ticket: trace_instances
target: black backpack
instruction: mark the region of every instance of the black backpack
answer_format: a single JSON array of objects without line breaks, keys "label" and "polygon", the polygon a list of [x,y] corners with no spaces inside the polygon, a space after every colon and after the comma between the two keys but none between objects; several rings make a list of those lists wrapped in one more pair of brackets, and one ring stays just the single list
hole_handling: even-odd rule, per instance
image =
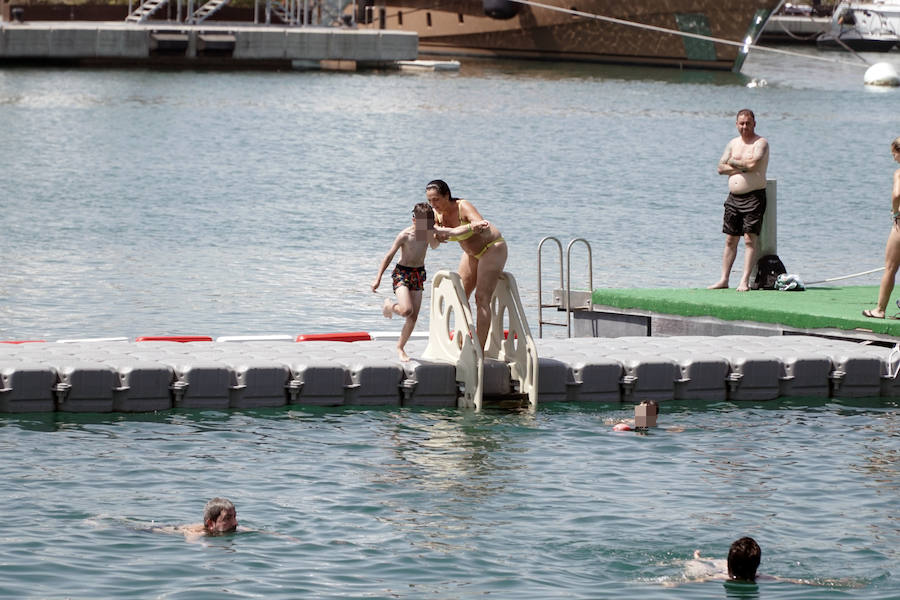
[{"label": "black backpack", "polygon": [[760,258],[757,263],[757,271],[754,283],[751,287],[754,289],[762,289],[771,290],[775,289],[775,283],[778,276],[787,272],[785,266],[777,255],[767,255]]}]

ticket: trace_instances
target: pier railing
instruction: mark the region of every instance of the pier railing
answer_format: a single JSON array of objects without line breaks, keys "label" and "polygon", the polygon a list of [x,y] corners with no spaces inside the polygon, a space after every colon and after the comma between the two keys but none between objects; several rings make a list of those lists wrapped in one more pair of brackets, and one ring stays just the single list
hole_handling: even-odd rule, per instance
[{"label": "pier railing", "polygon": [[[592,250],[589,242],[583,238],[572,239],[566,247],[565,260],[565,286],[563,282],[563,252],[561,242],[555,236],[546,236],[539,242],[537,253],[538,315],[539,337],[543,339],[543,325],[567,327],[567,337],[572,337],[571,324],[573,310],[592,310],[593,275],[592,258]],[[552,303],[545,303],[543,299],[542,280],[542,252],[544,244],[549,241],[555,243],[558,250],[559,293],[565,293],[565,299],[556,294]],[[573,300],[571,282],[571,258],[572,248],[577,243],[581,243],[586,247],[588,264],[588,292],[583,305],[575,306]],[[543,308],[565,309],[566,319],[565,323],[543,320]]]}]

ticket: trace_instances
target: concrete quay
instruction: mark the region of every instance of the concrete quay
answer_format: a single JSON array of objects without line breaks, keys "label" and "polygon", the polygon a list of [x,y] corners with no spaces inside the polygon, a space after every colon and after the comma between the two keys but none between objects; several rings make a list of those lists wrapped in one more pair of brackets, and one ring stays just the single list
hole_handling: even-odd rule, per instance
[{"label": "concrete quay", "polygon": [[[461,393],[455,363],[420,359],[428,341],[418,336],[406,345],[412,361],[398,362],[394,340],[292,342],[286,335],[284,340],[223,341],[178,343],[169,341],[85,341],[0,344],[0,413],[62,412],[140,412],[185,409],[225,410],[291,406],[459,407]],[[900,365],[900,353],[872,345],[800,335],[778,337],[737,335],[716,336],[535,339],[538,353],[538,398],[539,402],[621,402],[698,400],[703,401],[762,401],[788,396],[815,397],[900,397],[900,382],[893,376]],[[484,396],[498,398],[513,391],[508,363],[484,360]]]},{"label": "concrete quay", "polygon": [[132,24],[123,22],[53,21],[0,22],[0,64],[53,64],[147,66],[222,68],[319,68],[345,70],[390,65],[396,61],[417,59],[418,36],[409,32],[306,26],[300,27],[242,24],[214,24],[192,25],[161,23]]}]

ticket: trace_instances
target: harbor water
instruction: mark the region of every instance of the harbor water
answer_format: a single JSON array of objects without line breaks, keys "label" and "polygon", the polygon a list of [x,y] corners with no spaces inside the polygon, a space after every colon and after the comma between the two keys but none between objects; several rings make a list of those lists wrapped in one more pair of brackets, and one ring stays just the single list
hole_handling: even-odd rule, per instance
[{"label": "harbor water", "polygon": [[[286,334],[389,328],[369,287],[380,261],[432,178],[446,179],[455,195],[472,200],[485,218],[496,223],[511,248],[507,269],[516,274],[529,319],[537,319],[536,247],[542,237],[587,238],[594,252],[594,285],[615,287],[704,286],[718,279],[723,241],[721,222],[727,182],[714,170],[727,141],[736,134],[734,113],[746,105],[757,112],[758,131],[771,141],[770,177],[778,180],[779,253],[789,271],[809,282],[880,267],[890,222],[891,140],[898,135],[899,89],[866,89],[863,68],[752,54],[742,74],[577,65],[466,62],[458,74],[181,72],[128,70],[0,70],[0,123],[4,176],[0,179],[2,276],[0,280],[0,339],[47,339],[175,334],[222,335]],[[451,243],[428,254],[427,269],[456,268],[461,251]],[[573,286],[588,286],[581,245],[573,249]],[[553,254],[547,249],[544,290],[558,283]],[[767,80],[767,87],[747,88],[753,78]],[[877,283],[878,273],[849,283]],[[380,291],[391,293],[387,276]]]},{"label": "harbor water", "polygon": [[[231,72],[12,68],[0,71],[0,256],[0,339],[43,339],[180,334],[216,336],[400,329],[379,312],[391,282],[386,275],[377,295],[369,290],[378,265],[430,179],[443,178],[501,229],[533,330],[537,319],[537,243],[546,235],[591,242],[596,287],[698,287],[717,279],[722,250],[721,217],[727,182],[714,171],[741,107],[756,111],[758,131],[771,141],[770,177],[778,180],[778,250],[789,271],[810,282],[880,267],[890,226],[891,140],[900,134],[900,89],[867,89],[853,58],[804,50],[811,55],[845,60],[841,65],[754,52],[740,74],[546,63],[464,61],[458,73]],[[875,399],[664,404],[659,427],[645,435],[612,432],[612,423],[632,413],[628,406],[544,404],[533,414],[439,410],[278,409],[254,411],[180,411],[143,415],[5,415],[0,418],[0,597],[5,598],[516,598],[725,598],[889,600],[900,597],[898,498],[900,439],[896,400]],[[685,581],[686,563],[697,549],[706,557],[724,558],[731,540],[751,535],[763,546],[761,572],[792,580],[740,586]],[[245,532],[192,542],[152,528],[200,521],[204,501],[218,494],[234,499]],[[428,253],[428,272],[456,267],[460,249],[450,244]],[[586,287],[586,259],[577,245],[572,267],[573,286]],[[559,282],[547,253],[544,290]],[[864,56],[900,67],[900,53]],[[838,283],[876,284],[879,273]]]},{"label": "harbor water", "polygon": [[[664,405],[659,428],[645,435],[612,432],[612,421],[633,412],[617,405],[545,405],[535,415],[448,410],[282,410],[105,417],[77,415],[4,416],[0,443],[4,509],[0,515],[0,595],[5,598],[478,598],[638,598],[893,599],[898,597],[898,427],[896,402],[822,401]],[[695,549],[708,558],[724,558],[733,539],[750,534],[762,547],[761,573],[805,582],[768,581],[737,587],[685,581],[685,571]],[[239,523],[251,531],[188,542],[182,535],[153,532],[153,527],[200,521],[205,500],[223,494],[236,502]]]}]

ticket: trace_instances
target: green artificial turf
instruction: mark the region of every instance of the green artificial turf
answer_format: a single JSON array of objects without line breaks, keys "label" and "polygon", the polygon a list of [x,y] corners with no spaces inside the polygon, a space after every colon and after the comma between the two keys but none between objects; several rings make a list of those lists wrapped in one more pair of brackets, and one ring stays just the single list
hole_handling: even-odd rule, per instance
[{"label": "green artificial turf", "polygon": [[[768,323],[776,323],[795,328],[806,329],[834,328],[847,330],[862,329],[884,334],[900,336],[900,319],[873,319],[862,316],[862,310],[874,308],[877,299],[878,286],[844,286],[838,287],[811,287],[802,292],[759,290],[739,293],[732,289],[717,290],[697,289],[596,289],[593,293],[593,304],[625,309],[641,309],[659,313],[686,316],[709,316],[727,320],[741,320]],[[886,311],[889,317],[900,312],[892,302]]]}]

